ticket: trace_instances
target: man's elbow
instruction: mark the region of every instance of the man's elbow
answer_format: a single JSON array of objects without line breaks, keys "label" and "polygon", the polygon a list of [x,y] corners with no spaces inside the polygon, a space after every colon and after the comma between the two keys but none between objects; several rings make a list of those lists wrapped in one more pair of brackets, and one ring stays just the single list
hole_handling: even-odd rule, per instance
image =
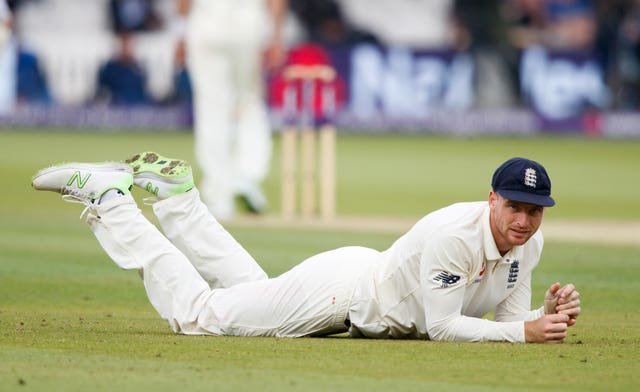
[{"label": "man's elbow", "polygon": [[449,323],[442,323],[435,322],[427,324],[427,333],[430,341],[455,341],[455,333],[452,333],[452,328]]},{"label": "man's elbow", "polygon": [[427,333],[430,340],[435,341],[462,342],[478,342],[488,340],[483,335],[482,328],[474,329],[476,328],[471,329],[462,325],[460,319],[454,319],[452,320],[443,320],[443,321],[427,323]]}]

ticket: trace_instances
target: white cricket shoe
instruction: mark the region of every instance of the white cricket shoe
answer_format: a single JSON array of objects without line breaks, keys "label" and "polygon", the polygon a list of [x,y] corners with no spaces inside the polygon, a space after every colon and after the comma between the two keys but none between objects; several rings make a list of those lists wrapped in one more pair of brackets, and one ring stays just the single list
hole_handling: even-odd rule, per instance
[{"label": "white cricket shoe", "polygon": [[133,181],[133,174],[131,168],[126,164],[115,162],[107,162],[103,163],[69,163],[56,165],[41,170],[32,177],[32,185],[34,189],[57,192],[64,196],[69,196],[74,200],[90,204],[95,203],[108,191],[113,189],[124,195],[129,194]]},{"label": "white cricket shoe", "polygon": [[145,152],[135,155],[125,161],[132,169],[134,176],[133,182],[137,186],[145,190],[161,200],[165,199],[172,196],[186,192],[194,188],[194,182],[191,168],[185,161],[177,159],[167,158],[153,152]]}]

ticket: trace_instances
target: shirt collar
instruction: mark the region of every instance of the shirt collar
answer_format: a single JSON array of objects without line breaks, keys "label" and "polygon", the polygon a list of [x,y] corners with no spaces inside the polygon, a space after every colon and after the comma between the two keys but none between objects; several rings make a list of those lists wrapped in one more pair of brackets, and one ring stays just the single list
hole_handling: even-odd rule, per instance
[{"label": "shirt collar", "polygon": [[492,234],[490,224],[490,209],[488,203],[482,215],[482,226],[485,257],[487,261],[498,261],[504,259],[505,262],[509,263],[521,259],[523,254],[523,246],[515,246],[503,256],[501,256]]},{"label": "shirt collar", "polygon": [[482,216],[482,227],[484,246],[485,258],[490,261],[497,260],[502,258],[496,244],[491,231],[490,222],[490,208],[487,202],[487,206],[486,206]]}]

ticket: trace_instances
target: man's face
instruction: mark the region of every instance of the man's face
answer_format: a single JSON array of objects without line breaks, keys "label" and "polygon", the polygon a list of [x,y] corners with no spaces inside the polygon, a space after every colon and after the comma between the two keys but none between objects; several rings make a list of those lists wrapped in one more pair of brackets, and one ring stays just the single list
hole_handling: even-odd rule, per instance
[{"label": "man's face", "polygon": [[532,204],[508,200],[504,198],[492,190],[489,195],[490,215],[490,221],[491,229],[494,239],[499,250],[503,255],[515,246],[524,244],[538,229],[541,223],[544,211],[544,207]]}]

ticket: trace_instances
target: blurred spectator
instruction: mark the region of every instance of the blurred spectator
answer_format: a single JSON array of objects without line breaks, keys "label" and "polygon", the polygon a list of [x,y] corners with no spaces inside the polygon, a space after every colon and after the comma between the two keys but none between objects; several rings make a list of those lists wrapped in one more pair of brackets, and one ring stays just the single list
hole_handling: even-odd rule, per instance
[{"label": "blurred spectator", "polygon": [[6,2],[10,9],[14,14],[15,15],[19,6],[20,6],[30,1],[43,1],[41,0],[7,0]]},{"label": "blurred spectator", "polygon": [[385,45],[406,47],[416,49],[427,49],[453,47],[454,41],[454,32],[452,22],[452,14],[453,0],[340,0],[340,5],[347,23],[357,29],[369,32]]},{"label": "blurred spectator", "polygon": [[15,105],[16,95],[16,77],[15,79],[17,60],[17,46],[13,32],[13,16],[5,0],[0,0],[0,116],[9,114],[13,109]]},{"label": "blurred spectator", "polygon": [[593,7],[589,0],[506,0],[503,11],[503,15],[509,26],[509,37],[514,47],[522,49],[538,44],[550,49],[577,50],[593,50],[596,38],[597,25]]},{"label": "blurred spectator", "polygon": [[118,36],[119,47],[115,56],[109,60],[100,68],[98,76],[98,84],[97,101],[119,106],[126,105],[142,105],[152,103],[146,92],[146,76],[142,68],[134,57],[132,47],[132,35],[127,33],[123,33]]},{"label": "blurred spectator", "polygon": [[[521,60],[534,49],[536,53],[546,56],[546,52],[571,54],[577,58],[589,59],[602,68],[597,51],[598,24],[592,2],[588,0],[505,0],[501,8],[501,15],[506,27],[507,42],[516,50],[507,57],[511,72],[520,82],[514,83],[515,95],[523,98],[529,92],[523,91],[525,80],[531,80],[531,75],[523,75]],[[553,61],[549,57],[549,76],[557,77],[559,82],[561,76],[551,70]],[[578,91],[574,88],[571,93]]]},{"label": "blurred spectator", "polygon": [[109,5],[113,31],[117,33],[130,32],[140,32],[151,31],[159,29],[162,25],[161,21],[154,9],[153,5],[153,0],[110,0]]},{"label": "blurred spectator", "polygon": [[640,108],[640,0],[634,0],[625,14],[617,32],[616,70],[617,76],[617,95],[616,99],[618,106],[623,109],[632,109],[636,110]]},{"label": "blurred spectator", "polygon": [[597,21],[597,33],[595,43],[595,52],[607,75],[610,75],[614,68],[613,60],[615,56],[618,27],[625,12],[625,8],[622,3],[628,2],[630,0],[600,0],[594,2],[594,9]]},{"label": "blurred spectator", "polygon": [[457,22],[464,26],[470,36],[470,45],[474,47],[492,47],[504,45],[505,40],[505,25],[502,19],[501,20],[499,3],[494,0],[454,0],[454,14]]},{"label": "blurred spectator", "polygon": [[473,54],[475,74],[474,80],[475,102],[476,107],[508,107],[513,105],[516,95],[518,79],[518,54],[508,42],[506,34],[506,25],[500,14],[500,3],[494,0],[456,0],[454,4],[454,30],[458,49],[468,49]]},{"label": "blurred spectator", "polygon": [[192,88],[189,73],[186,64],[186,43],[182,39],[177,42],[174,54],[173,75],[173,90],[169,98],[167,103],[183,105],[192,105]]},{"label": "blurred spectator", "polygon": [[549,21],[549,35],[547,45],[553,48],[566,48],[575,49],[592,50],[594,46],[597,29],[597,25],[593,7],[590,0],[546,0],[545,8]]},{"label": "blurred spectator", "polygon": [[305,40],[326,45],[367,41],[375,41],[375,38],[369,33],[356,29],[345,21],[341,5],[335,0],[290,0],[290,9],[303,26],[306,34]]},{"label": "blurred spectator", "polygon": [[596,113],[610,105],[610,93],[605,83],[605,72],[598,53],[598,23],[592,2],[588,0],[511,0],[506,3],[505,12],[510,28],[509,32],[511,41],[521,52],[519,72],[521,93],[522,98],[527,100],[545,128],[576,130],[587,127],[594,132],[598,132],[599,122],[596,118]]},{"label": "blurred spectator", "polygon": [[41,68],[37,57],[32,53],[21,49],[19,52],[17,72],[17,94],[18,102],[22,103],[51,104],[51,99],[46,79]]},{"label": "blurred spectator", "polygon": [[510,43],[516,48],[521,49],[537,44],[541,44],[541,37],[546,25],[546,16],[544,12],[543,0],[506,0],[503,5],[502,11],[502,15],[508,27],[508,35]]}]

